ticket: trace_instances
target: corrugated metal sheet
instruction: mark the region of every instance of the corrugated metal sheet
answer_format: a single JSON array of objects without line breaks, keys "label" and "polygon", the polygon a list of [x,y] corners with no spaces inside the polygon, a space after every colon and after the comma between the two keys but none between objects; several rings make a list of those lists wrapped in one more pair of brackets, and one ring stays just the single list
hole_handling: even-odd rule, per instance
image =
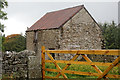
[{"label": "corrugated metal sheet", "polygon": [[34,24],[26,31],[36,30],[45,29],[58,28],[64,24],[72,17],[85,6],[82,5],[80,6],[78,6],[74,7],[61,10],[52,12],[50,12],[46,14]]}]

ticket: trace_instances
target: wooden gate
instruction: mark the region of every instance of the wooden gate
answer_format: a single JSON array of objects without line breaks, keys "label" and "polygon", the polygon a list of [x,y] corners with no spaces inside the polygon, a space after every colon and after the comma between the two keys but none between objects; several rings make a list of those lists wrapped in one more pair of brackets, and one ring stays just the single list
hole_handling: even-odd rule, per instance
[{"label": "wooden gate", "polygon": [[[42,50],[42,79],[44,80],[46,78],[59,78],[60,74],[61,75],[66,79],[68,79],[66,75],[64,73],[72,74],[85,75],[94,76],[98,76],[97,80],[99,80],[103,78],[103,79],[108,80],[110,78],[120,78],[120,75],[108,74],[108,73],[113,67],[117,67],[120,66],[119,62],[120,58],[120,50],[45,50],[45,48],[43,45]],[[85,55],[87,54],[91,55],[89,54],[102,55],[115,55],[119,56],[111,63],[97,62],[93,62]],[[91,65],[97,72],[98,73],[83,72],[77,71],[65,70],[72,64],[76,64]],[[60,60],[56,60],[52,57],[50,53],[69,54],[75,54],[75,56],[69,61]],[[45,68],[45,63],[49,63],[47,62],[51,63],[55,63],[53,64],[55,65],[57,69],[51,69]],[[56,72],[57,72],[59,73],[55,76],[57,77],[53,77],[47,76],[45,75],[45,71]],[[102,72],[96,65],[103,66],[108,66],[107,69]],[[81,54],[82,56],[86,61],[75,61]],[[66,65],[62,70],[59,65],[56,63],[65,63]],[[47,54],[50,59],[51,60],[45,60],[45,53]]]}]

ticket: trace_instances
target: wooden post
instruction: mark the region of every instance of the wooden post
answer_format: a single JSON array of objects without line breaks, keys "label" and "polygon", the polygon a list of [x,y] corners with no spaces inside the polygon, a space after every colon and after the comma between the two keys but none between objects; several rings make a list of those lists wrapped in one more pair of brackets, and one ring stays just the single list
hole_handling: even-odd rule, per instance
[{"label": "wooden post", "polygon": [[41,60],[42,64],[42,80],[45,80],[45,47],[43,45],[41,51],[42,52],[41,56],[42,60],[41,58],[42,62]]}]

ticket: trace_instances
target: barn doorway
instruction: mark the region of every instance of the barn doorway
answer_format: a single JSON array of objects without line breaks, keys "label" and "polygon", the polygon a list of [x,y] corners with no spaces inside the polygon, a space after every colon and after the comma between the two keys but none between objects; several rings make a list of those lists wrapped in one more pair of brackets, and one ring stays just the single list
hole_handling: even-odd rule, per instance
[{"label": "barn doorway", "polygon": [[[55,59],[55,54],[54,53],[50,53],[54,59]],[[55,48],[49,48],[49,50],[55,50]]]}]

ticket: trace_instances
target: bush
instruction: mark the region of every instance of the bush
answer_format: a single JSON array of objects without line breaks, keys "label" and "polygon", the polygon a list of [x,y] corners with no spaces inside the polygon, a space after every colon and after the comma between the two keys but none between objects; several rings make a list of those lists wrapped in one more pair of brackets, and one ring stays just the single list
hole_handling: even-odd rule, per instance
[{"label": "bush", "polygon": [[26,49],[26,38],[23,36],[19,34],[12,34],[14,35],[7,36],[4,41],[3,44],[3,51],[14,51],[18,52]]},{"label": "bush", "polygon": [[101,28],[102,28],[102,32],[104,40],[105,45],[105,49],[120,49],[120,26],[116,25],[113,20],[112,23],[108,23],[100,24]]}]

